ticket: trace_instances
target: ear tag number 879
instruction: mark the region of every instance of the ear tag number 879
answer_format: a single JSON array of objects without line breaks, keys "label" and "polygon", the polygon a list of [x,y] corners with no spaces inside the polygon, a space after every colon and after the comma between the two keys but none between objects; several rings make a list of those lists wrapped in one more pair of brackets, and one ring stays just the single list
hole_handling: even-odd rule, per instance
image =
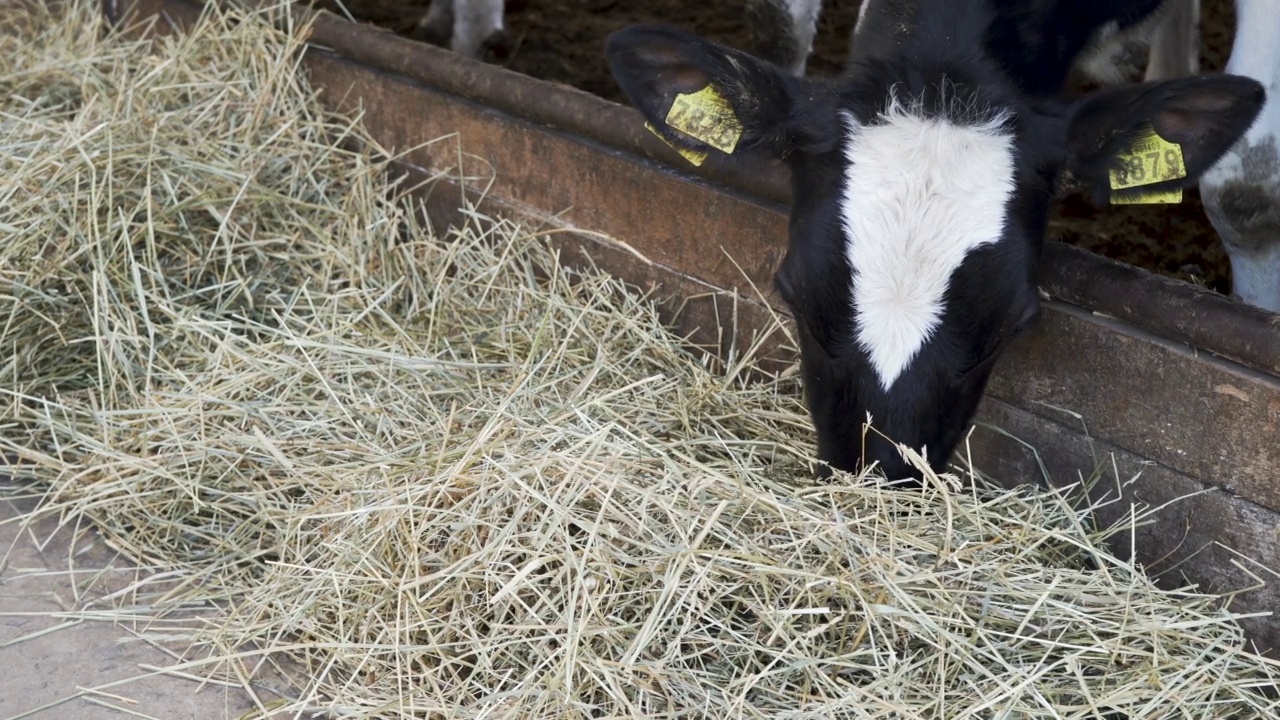
[{"label": "ear tag number 879", "polygon": [[[1128,150],[1118,156],[1118,166],[1110,171],[1110,186],[1113,191],[1139,187],[1184,178],[1187,174],[1180,145],[1167,141],[1149,128],[1145,134],[1141,135]],[[1112,204],[1176,203],[1182,201],[1182,189],[1122,195],[1112,192]]]}]

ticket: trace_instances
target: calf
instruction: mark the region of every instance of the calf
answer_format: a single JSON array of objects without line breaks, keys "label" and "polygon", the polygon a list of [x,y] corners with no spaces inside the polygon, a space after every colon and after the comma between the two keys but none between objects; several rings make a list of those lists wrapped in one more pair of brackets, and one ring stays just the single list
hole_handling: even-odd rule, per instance
[{"label": "calf", "polygon": [[[1067,172],[1101,199],[1191,186],[1250,125],[1263,103],[1264,91],[1255,80],[1228,76],[1176,79],[1108,90],[1069,103],[1054,99],[1074,59],[1100,27],[1159,3],[1117,0],[1111,2],[908,0],[874,0],[863,16],[845,74],[834,80],[807,80],[742,52],[663,26],[632,26],[609,36],[606,49],[612,72],[629,99],[669,142],[696,152],[759,150],[786,160],[793,177],[788,249],[774,282],[796,321],[807,402],[817,433],[819,458],[835,468],[854,471],[875,461],[892,478],[919,477],[892,442],[923,450],[933,468],[942,469],[972,418],[993,366],[1011,340],[1035,321],[1039,307],[1036,273],[1049,208],[1060,175]],[[1159,174],[1131,149],[1140,141],[1156,147]],[[863,427],[869,418],[882,436]]]}]

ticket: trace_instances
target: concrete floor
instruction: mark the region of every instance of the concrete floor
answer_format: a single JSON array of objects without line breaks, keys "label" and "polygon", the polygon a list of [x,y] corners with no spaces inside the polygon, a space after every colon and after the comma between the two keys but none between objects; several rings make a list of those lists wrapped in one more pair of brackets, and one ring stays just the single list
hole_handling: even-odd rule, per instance
[{"label": "concrete floor", "polygon": [[[127,586],[138,577],[130,561],[111,550],[96,533],[59,529],[52,518],[21,528],[20,519],[36,505],[32,499],[17,499],[14,486],[0,478],[0,719],[31,718],[38,720],[111,720],[134,717],[180,720],[263,718],[245,690],[150,673],[144,666],[165,668],[178,662],[175,655],[142,641],[125,624],[85,618],[82,609],[114,607],[102,598]],[[280,697],[267,687],[254,687],[261,702],[268,703]],[[269,683],[279,688],[287,685],[282,681]]]}]

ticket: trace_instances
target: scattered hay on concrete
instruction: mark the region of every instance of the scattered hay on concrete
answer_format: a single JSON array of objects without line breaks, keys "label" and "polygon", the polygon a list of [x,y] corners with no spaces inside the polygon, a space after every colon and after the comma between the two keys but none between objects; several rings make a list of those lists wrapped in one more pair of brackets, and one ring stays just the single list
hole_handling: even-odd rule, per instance
[{"label": "scattered hay on concrete", "polygon": [[160,615],[203,605],[212,611],[180,637],[194,646],[169,672],[211,675],[247,685],[264,664],[285,658],[304,665],[295,710],[322,708],[340,717],[525,718],[1075,718],[1276,717],[1275,666],[1247,652],[1239,626],[1208,597],[1161,591],[1134,568],[1110,555],[1060,494],[961,489],[955,478],[932,476],[924,492],[896,492],[867,477],[811,482],[809,432],[794,380],[750,381],[750,362],[713,370],[664,329],[649,301],[600,273],[562,271],[547,241],[511,222],[478,218],[443,242],[423,225],[356,124],[325,116],[296,71],[301,31],[277,32],[261,15],[210,16],[184,37],[144,45],[107,33],[88,0],[4,26],[0,40],[0,234],[0,392],[8,472],[48,488],[41,513],[90,519],[114,546],[163,572],[163,592],[142,581],[134,597]]}]

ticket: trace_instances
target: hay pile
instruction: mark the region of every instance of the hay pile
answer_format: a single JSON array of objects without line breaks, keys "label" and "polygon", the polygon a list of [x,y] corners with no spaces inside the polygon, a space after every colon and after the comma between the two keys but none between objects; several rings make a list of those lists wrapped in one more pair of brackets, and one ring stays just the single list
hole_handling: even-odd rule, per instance
[{"label": "hay pile", "polygon": [[1244,651],[1239,627],[1207,597],[1161,592],[1133,568],[1107,555],[1059,495],[963,490],[944,477],[923,493],[890,491],[863,477],[815,487],[809,480],[810,433],[793,381],[748,382],[749,361],[713,371],[664,330],[649,302],[601,274],[563,272],[545,240],[510,223],[479,218],[443,243],[422,224],[373,153],[341,149],[348,137],[373,145],[353,123],[324,116],[296,71],[301,31],[277,31],[261,16],[209,17],[187,36],[147,46],[109,35],[89,0],[0,22],[0,391],[6,471],[48,488],[42,512],[90,518],[113,545],[181,582],[136,596],[162,614],[200,604],[212,610],[186,637],[195,647],[174,672],[218,675],[244,684],[265,663],[288,657],[307,666],[293,709],[323,708],[340,717],[521,718],[1093,718],[1116,710],[1131,718],[1276,717],[1277,706],[1256,689],[1275,684],[1274,667]]}]

